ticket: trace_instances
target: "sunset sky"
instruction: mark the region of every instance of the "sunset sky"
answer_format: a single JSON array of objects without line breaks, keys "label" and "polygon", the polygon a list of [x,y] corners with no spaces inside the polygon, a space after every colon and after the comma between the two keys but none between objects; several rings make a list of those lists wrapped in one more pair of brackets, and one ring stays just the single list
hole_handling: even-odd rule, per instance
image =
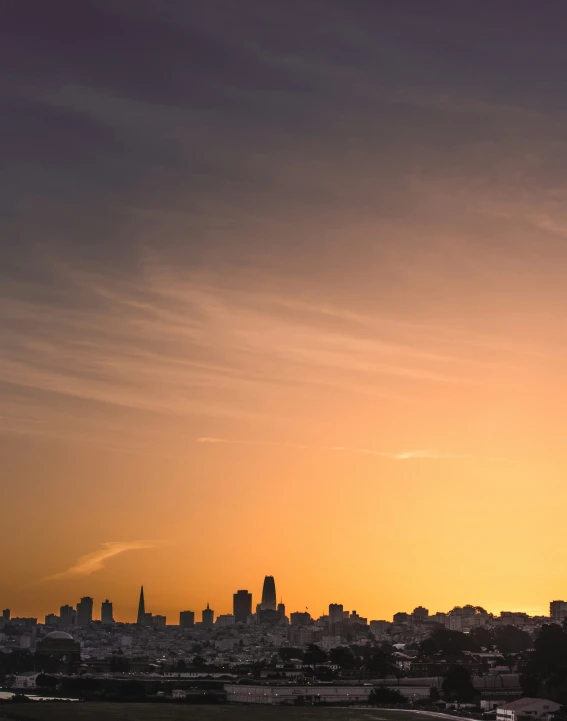
[{"label": "sunset sky", "polygon": [[258,602],[264,575],[273,575],[288,612],[306,609],[319,616],[332,601],[374,620],[423,604],[433,613],[471,602],[487,609],[547,613],[549,600],[567,597],[567,203],[567,5],[561,0],[462,0],[54,0],[18,0],[2,22],[3,125],[0,256],[0,352],[1,607],[38,618],[86,595],[113,600],[117,619],[134,621],[139,587],[144,583],[147,608],[176,624],[179,610],[231,612],[233,591],[247,587]]}]

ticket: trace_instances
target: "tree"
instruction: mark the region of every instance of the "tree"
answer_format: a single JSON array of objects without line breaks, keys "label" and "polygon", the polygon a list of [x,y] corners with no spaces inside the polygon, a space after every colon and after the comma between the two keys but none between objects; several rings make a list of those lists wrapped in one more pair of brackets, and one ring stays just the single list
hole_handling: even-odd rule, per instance
[{"label": "tree", "polygon": [[428,637],[422,641],[419,645],[419,653],[420,657],[425,658],[431,658],[439,653],[439,648],[436,642],[432,637]]},{"label": "tree", "polygon": [[369,703],[375,705],[388,705],[406,703],[407,701],[403,695],[397,690],[381,686],[379,686],[374,688],[369,697]]},{"label": "tree", "polygon": [[320,666],[316,668],[314,674],[319,681],[332,681],[335,677],[334,672],[327,666]]},{"label": "tree", "polygon": [[524,693],[529,693],[533,696],[543,696],[563,704],[567,703],[567,685],[565,681],[567,677],[567,633],[563,627],[553,624],[542,626],[538,635],[533,645],[534,649],[530,654],[520,679]]},{"label": "tree", "polygon": [[396,675],[398,669],[397,668],[393,654],[393,647],[385,645],[375,651],[366,665],[366,669],[376,678],[382,678],[393,675]]},{"label": "tree", "polygon": [[481,626],[482,627],[473,628],[469,634],[469,638],[472,643],[477,646],[477,649],[470,649],[473,650],[479,650],[482,648],[490,648],[495,644],[493,631],[486,628]]},{"label": "tree", "polygon": [[308,645],[308,647],[304,655],[303,663],[310,665],[319,665],[325,663],[327,659],[327,654],[325,651],[315,644]]},{"label": "tree", "polygon": [[113,673],[126,673],[130,671],[130,664],[128,660],[124,656],[120,655],[113,655],[110,661],[110,671]]},{"label": "tree", "polygon": [[[471,641],[466,634],[456,631],[445,629],[441,629],[434,632],[430,638],[437,650],[436,653],[455,656],[461,654],[467,650],[474,650],[474,641]],[[429,643],[428,650],[434,647]],[[419,646],[422,650],[424,642]]]},{"label": "tree", "polygon": [[531,647],[533,644],[530,634],[512,625],[507,625],[502,628],[497,629],[495,633],[495,643],[499,651],[503,654],[509,654],[518,653]]},{"label": "tree", "polygon": [[57,679],[53,676],[45,674],[40,674],[36,680],[36,685],[41,688],[46,688],[53,689],[57,687],[58,683]]},{"label": "tree", "polygon": [[304,655],[302,651],[297,648],[280,648],[278,653],[280,657],[284,662],[288,662],[294,659],[303,660]]},{"label": "tree", "polygon": [[34,669],[34,656],[27,650],[23,650],[17,649],[8,654],[0,653],[0,680],[4,679],[5,675],[18,674],[26,671],[30,671]]},{"label": "tree", "polygon": [[352,669],[356,667],[356,660],[351,650],[347,647],[337,647],[330,650],[330,662],[337,665],[343,669]]},{"label": "tree", "polygon": [[430,701],[435,703],[441,700],[441,697],[439,692],[436,686],[432,686],[430,689],[429,695],[429,699]]},{"label": "tree", "polygon": [[471,676],[469,671],[466,667],[459,665],[452,665],[449,669],[443,680],[442,686],[443,694],[447,700],[461,702],[473,702],[477,700],[478,693],[473,685]]}]

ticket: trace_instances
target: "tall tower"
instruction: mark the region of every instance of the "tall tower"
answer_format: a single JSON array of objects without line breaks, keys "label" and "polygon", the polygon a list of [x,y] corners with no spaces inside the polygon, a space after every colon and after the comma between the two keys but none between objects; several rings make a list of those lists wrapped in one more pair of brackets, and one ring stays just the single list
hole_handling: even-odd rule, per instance
[{"label": "tall tower", "polygon": [[93,610],[93,598],[89,597],[82,597],[77,605],[76,618],[77,625],[82,626],[86,626],[92,622]]},{"label": "tall tower", "polygon": [[75,625],[76,621],[76,612],[71,605],[65,605],[60,607],[60,627],[66,627]]},{"label": "tall tower", "polygon": [[276,611],[277,607],[275,581],[273,576],[266,576],[264,580],[261,605],[262,610],[271,610]]},{"label": "tall tower", "polygon": [[194,627],[194,617],[195,615],[193,611],[186,610],[180,612],[180,620],[179,625],[181,629],[186,629]]},{"label": "tall tower", "polygon": [[334,625],[343,621],[344,612],[342,604],[331,603],[329,606],[329,623],[332,628]]},{"label": "tall tower", "polygon": [[245,590],[238,590],[233,596],[233,612],[235,619],[235,623],[246,623],[248,618],[252,613],[252,594]]},{"label": "tall tower", "polygon": [[112,603],[107,599],[101,604],[101,620],[102,624],[109,625],[114,624],[113,613],[113,607]]},{"label": "tall tower", "polygon": [[202,611],[202,627],[208,629],[212,628],[214,623],[214,610],[210,609],[209,603],[207,603],[207,608]]},{"label": "tall tower", "polygon": [[137,625],[145,625],[146,619],[145,607],[144,592],[143,586],[141,586],[138,609],[137,620]]}]

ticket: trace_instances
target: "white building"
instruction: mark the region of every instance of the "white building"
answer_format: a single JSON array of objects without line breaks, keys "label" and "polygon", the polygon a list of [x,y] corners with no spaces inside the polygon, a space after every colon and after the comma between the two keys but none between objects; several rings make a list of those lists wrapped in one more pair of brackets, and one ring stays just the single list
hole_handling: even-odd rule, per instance
[{"label": "white building", "polygon": [[28,671],[14,676],[12,684],[11,683],[12,688],[20,688],[33,689],[37,688],[37,679],[40,673],[32,671]]},{"label": "white building", "polygon": [[367,703],[372,690],[369,686],[310,685],[262,685],[224,684],[228,703],[239,703],[277,705],[293,705],[299,697],[303,697],[308,704],[315,703]]},{"label": "white building", "polygon": [[452,631],[462,631],[463,627],[463,619],[461,615],[451,614],[445,619],[445,624],[446,628]]},{"label": "white building", "polygon": [[497,708],[497,721],[519,721],[519,719],[533,718],[546,720],[550,719],[552,715],[560,709],[560,705],[552,701],[546,699],[532,698],[527,697],[502,705]]}]

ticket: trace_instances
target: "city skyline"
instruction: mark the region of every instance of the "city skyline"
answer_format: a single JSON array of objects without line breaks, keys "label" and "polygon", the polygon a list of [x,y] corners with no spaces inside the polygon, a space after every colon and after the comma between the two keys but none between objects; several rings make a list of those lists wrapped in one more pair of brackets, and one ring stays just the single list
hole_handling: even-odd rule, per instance
[{"label": "city skyline", "polygon": [[[207,601],[201,608],[190,604],[172,610],[169,606],[165,612],[160,603],[146,605],[144,586],[139,587],[135,613],[130,609],[120,616],[114,613],[114,604],[106,595],[102,601],[90,596],[82,596],[77,604],[77,612],[66,601],[57,606],[69,619],[71,610],[76,618],[76,625],[83,625],[92,621],[103,621],[105,606],[107,623],[111,617],[115,622],[134,623],[141,626],[150,625],[152,616],[159,619],[167,618],[169,625],[178,625],[180,621],[180,614],[192,613],[192,622],[199,624],[203,621],[202,614],[211,611],[213,622],[220,616],[230,615],[234,614],[238,597],[241,609],[244,595],[248,596],[243,602],[252,615],[260,610],[276,611],[271,602],[272,588],[275,593],[275,581],[273,576],[265,576],[261,586],[261,591],[257,596],[245,589],[239,589],[231,594],[229,603],[225,598],[219,603]],[[551,618],[567,609],[567,603],[561,600],[547,601],[537,608],[524,608],[517,604],[496,610],[488,608],[481,603],[450,604],[447,608],[427,608],[414,601],[389,613],[374,612],[340,602],[329,601],[320,611],[305,605],[294,608],[287,605],[287,615],[308,612],[313,620],[327,615],[331,624],[339,622],[342,618],[343,613],[356,613],[362,609],[361,616],[368,620],[390,620],[397,614],[410,614],[416,611],[428,611],[430,618],[437,613],[446,614],[453,610],[465,607],[483,608],[487,613],[496,616],[503,612],[525,614],[529,616]],[[37,617],[39,621],[44,616],[52,616],[56,609],[33,614],[24,612],[19,614],[19,609],[9,608],[13,615]],[[269,599],[266,606],[262,602],[265,598]],[[255,604],[254,598],[262,599]],[[78,610],[84,606],[83,612]],[[68,620],[68,625],[74,625]]]},{"label": "city skyline", "polygon": [[260,602],[264,573],[273,574],[288,612],[308,607],[320,615],[330,599],[378,618],[421,604],[433,610],[471,601],[497,612],[518,607],[542,614],[567,584],[563,515],[567,501],[565,435],[567,408],[567,193],[566,3],[510,0],[457,3],[450,0],[209,0],[201,3],[153,0],[60,0],[9,4],[0,28],[5,111],[0,248],[0,445],[2,585],[4,604],[32,617],[80,598],[111,599],[115,618],[136,619],[138,587],[145,584],[145,609],[171,618],[187,608],[229,614],[234,592],[246,589]]}]

